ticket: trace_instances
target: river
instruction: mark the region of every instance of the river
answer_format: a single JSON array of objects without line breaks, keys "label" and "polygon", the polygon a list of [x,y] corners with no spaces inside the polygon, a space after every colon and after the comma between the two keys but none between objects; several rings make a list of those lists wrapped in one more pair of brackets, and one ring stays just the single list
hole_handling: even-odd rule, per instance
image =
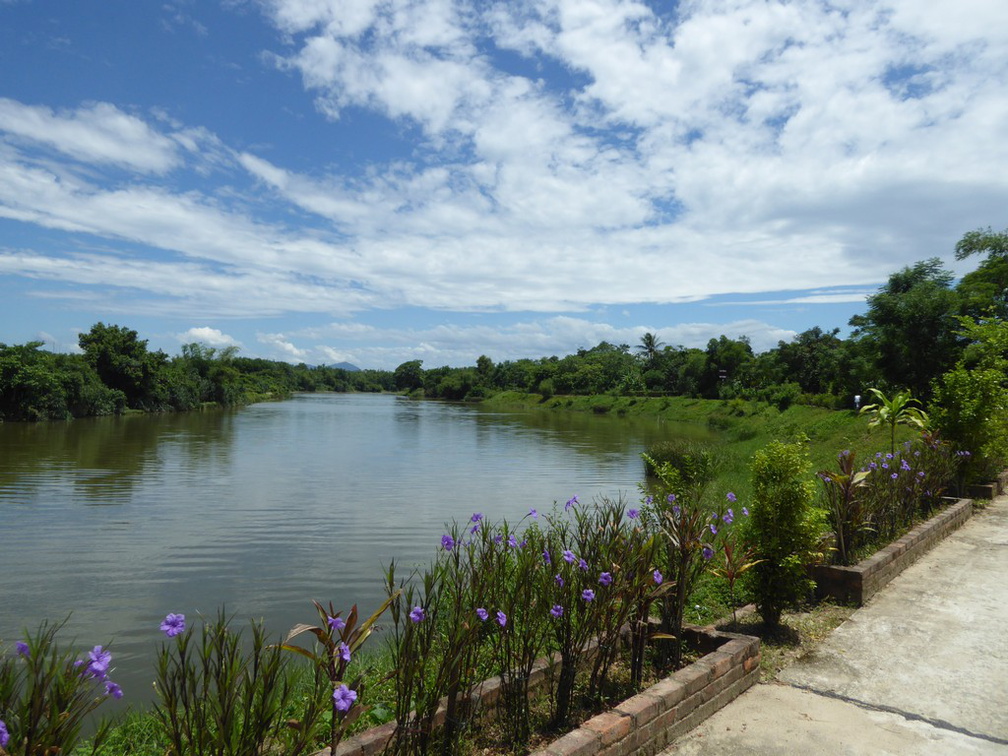
[{"label": "river", "polygon": [[638,419],[538,411],[493,412],[474,406],[412,401],[390,395],[304,394],[283,402],[257,404],[233,411],[102,418],[38,424],[0,423],[0,649],[45,619],[71,618],[63,635],[83,647],[111,643],[115,678],[134,701],[150,699],[154,652],[162,638],[157,626],[167,612],[212,616],[222,607],[239,619],[261,618],[273,633],[315,619],[312,598],[347,609],[355,602],[367,613],[384,599],[383,573],[392,558],[405,567],[426,563],[436,552],[445,523],[482,512],[487,521],[518,521],[533,507],[542,512],[576,494],[585,503],[598,496],[636,496],[642,469],[639,454],[650,442],[676,434],[703,435],[697,428],[674,427],[655,418]]}]

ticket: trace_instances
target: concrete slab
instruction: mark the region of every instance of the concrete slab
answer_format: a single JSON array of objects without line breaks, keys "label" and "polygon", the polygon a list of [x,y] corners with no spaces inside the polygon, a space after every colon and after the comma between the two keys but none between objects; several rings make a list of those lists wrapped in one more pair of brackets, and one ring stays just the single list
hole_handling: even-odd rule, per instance
[{"label": "concrete slab", "polygon": [[781,673],[779,681],[946,723],[967,732],[1008,740],[1008,502],[1002,496],[898,577],[828,637],[814,653]]},{"label": "concrete slab", "polygon": [[735,756],[795,755],[848,756],[859,754],[881,754],[933,756],[958,754],[1005,754],[1005,746],[912,720],[896,714],[863,709],[844,702],[779,684],[762,684],[754,687],[664,751],[662,756],[689,756],[695,754],[731,754]]},{"label": "concrete slab", "polygon": [[782,672],[776,684],[756,686],[664,751],[662,755],[699,753],[762,754],[945,754],[1008,753],[1008,496],[1001,496],[893,581],[832,634],[814,653]]}]

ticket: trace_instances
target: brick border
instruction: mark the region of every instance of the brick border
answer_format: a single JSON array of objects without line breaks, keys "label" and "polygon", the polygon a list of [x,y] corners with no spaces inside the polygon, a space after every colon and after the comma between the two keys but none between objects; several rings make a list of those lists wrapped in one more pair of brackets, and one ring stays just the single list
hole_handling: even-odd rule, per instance
[{"label": "brick border", "polygon": [[[586,721],[582,726],[535,752],[535,756],[652,756],[758,682],[760,677],[760,639],[755,637],[723,632],[707,627],[685,626],[683,635],[692,646],[707,653],[700,659],[609,710]],[[389,722],[342,741],[337,749],[336,756],[375,756],[382,753],[395,732],[396,722]],[[473,701],[485,706],[493,705],[498,700],[500,683],[496,678],[482,682],[472,693]],[[553,665],[560,661],[558,657],[539,660],[533,670],[533,684],[542,683]],[[443,722],[444,710],[441,706],[435,720]],[[327,747],[314,756],[330,756]]]},{"label": "brick border", "polygon": [[967,488],[966,492],[968,496],[977,499],[993,499],[995,496],[1003,494],[1008,488],[1008,469],[1000,473],[996,479],[986,484],[970,484]]},{"label": "brick border", "polygon": [[820,599],[829,597],[842,603],[851,603],[860,607],[879,590],[931,548],[963,524],[972,515],[973,503],[972,499],[959,499],[944,510],[916,527],[899,539],[853,566],[815,565],[811,568],[812,576],[816,583],[816,596]]},{"label": "brick border", "polygon": [[720,632],[709,628],[687,627],[684,633],[692,643],[711,650],[700,659],[613,708],[586,721],[582,726],[535,752],[531,756],[652,756],[733,700],[760,680],[760,641],[756,637]]}]

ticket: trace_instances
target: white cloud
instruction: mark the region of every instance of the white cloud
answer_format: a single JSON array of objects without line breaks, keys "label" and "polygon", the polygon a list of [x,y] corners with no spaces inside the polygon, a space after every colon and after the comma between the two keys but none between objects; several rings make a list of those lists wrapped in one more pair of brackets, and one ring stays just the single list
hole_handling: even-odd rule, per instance
[{"label": "white cloud", "polygon": [[[60,296],[46,282],[111,293],[102,304],[127,311],[243,317],[303,312],[338,316],[378,308],[529,312],[526,325],[501,335],[500,354],[560,352],[600,341],[635,343],[637,330],[599,325],[582,318],[536,320],[534,313],[586,313],[597,306],[698,301],[714,295],[825,289],[820,293],[760,300],[745,305],[851,302],[862,295],[831,287],[872,287],[901,266],[939,253],[949,259],[954,242],[966,229],[1001,224],[1008,193],[1008,4],[892,0],[845,4],[727,0],[666,5],[625,0],[548,0],[487,4],[430,0],[262,0],[279,41],[271,54],[332,120],[318,125],[327,156],[313,165],[314,143],[287,144],[281,131],[268,144],[221,130],[210,112],[185,124],[152,107],[150,125],[121,104],[89,102],[65,111],[0,98],[0,219],[47,231],[49,238],[0,253],[0,272],[34,282],[36,296]],[[355,351],[365,364],[393,360],[421,342],[432,360],[472,362],[464,350],[493,343],[493,333],[446,329],[405,336],[378,352]],[[324,339],[266,334],[261,344],[291,358],[330,361],[348,348]],[[390,122],[391,151],[346,130],[360,114]],[[732,325],[699,324],[660,334],[669,344],[712,337]],[[774,345],[780,334],[757,317],[754,341]],[[109,178],[109,166],[139,174]]]},{"label": "white cloud", "polygon": [[47,145],[70,157],[87,163],[110,164],[146,173],[163,173],[178,165],[175,145],[171,140],[151,129],[146,123],[108,103],[90,103],[73,110],[56,112],[44,106],[31,106],[6,98],[0,98],[0,131],[20,141]]},{"label": "white cloud", "polygon": [[184,344],[195,343],[199,343],[214,347],[226,347],[233,346],[240,347],[241,343],[231,336],[222,332],[221,330],[206,326],[201,327],[193,327],[184,332],[177,335],[176,337],[180,343]]},{"label": "white cloud", "polygon": [[301,349],[297,347],[290,341],[285,338],[283,334],[275,333],[257,333],[257,340],[268,347],[282,355],[281,359],[302,361],[308,353],[307,350]]},{"label": "white cloud", "polygon": [[423,328],[377,327],[339,321],[323,328],[309,328],[259,337],[263,343],[276,347],[276,358],[323,363],[348,361],[362,367],[392,369],[404,361],[422,359],[426,368],[475,365],[477,357],[485,353],[496,362],[526,358],[535,359],[552,355],[562,356],[595,346],[603,341],[616,345],[627,344],[633,349],[645,333],[652,332],[670,346],[705,348],[710,339],[726,335],[730,338],[749,337],[754,350],[758,352],[776,347],[780,340],[788,341],[796,335],[793,330],[783,329],[755,319],[743,319],[724,323],[698,322],[659,327],[643,325],[621,326],[567,316],[525,320],[509,325],[465,325],[447,324]]}]

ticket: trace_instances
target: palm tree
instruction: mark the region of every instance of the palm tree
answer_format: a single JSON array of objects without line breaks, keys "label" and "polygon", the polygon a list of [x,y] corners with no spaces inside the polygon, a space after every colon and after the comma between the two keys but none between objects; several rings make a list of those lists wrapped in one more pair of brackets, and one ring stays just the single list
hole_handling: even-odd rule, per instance
[{"label": "palm tree", "polygon": [[636,347],[637,352],[643,356],[648,367],[652,366],[661,348],[665,344],[655,334],[648,332],[642,336],[640,345]]},{"label": "palm tree", "polygon": [[915,427],[921,430],[925,430],[928,423],[928,415],[919,407],[920,403],[912,397],[910,390],[904,390],[896,393],[890,401],[883,392],[874,388],[868,389],[876,398],[878,402],[861,407],[860,414],[870,414],[869,427],[889,426],[891,441],[890,453],[895,454],[895,427],[900,424]]}]

